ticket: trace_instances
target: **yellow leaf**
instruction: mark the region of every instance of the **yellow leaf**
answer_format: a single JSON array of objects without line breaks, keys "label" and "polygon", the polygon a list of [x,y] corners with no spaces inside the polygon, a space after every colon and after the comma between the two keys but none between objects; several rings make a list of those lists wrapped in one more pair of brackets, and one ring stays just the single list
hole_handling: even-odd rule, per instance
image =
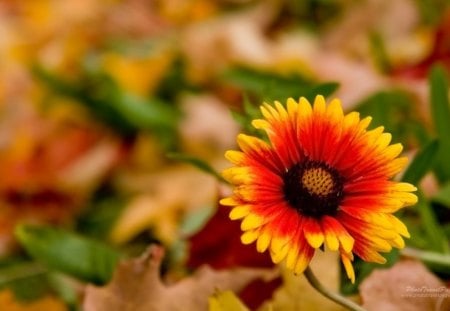
[{"label": "yellow leaf", "polygon": [[232,291],[224,291],[222,292],[218,292],[209,298],[209,311],[249,311],[249,310]]},{"label": "yellow leaf", "polygon": [[156,50],[151,53],[143,56],[127,55],[109,52],[104,54],[103,61],[104,70],[109,73],[119,84],[122,87],[129,91],[142,95],[146,95],[150,92],[151,93],[158,85],[166,73],[173,59],[173,54],[169,49],[164,47]]},{"label": "yellow leaf", "polygon": [[0,304],[1,310],[10,311],[67,311],[68,309],[63,302],[51,296],[47,296],[35,301],[26,303],[17,301],[13,293],[9,290],[4,290],[0,292]]},{"label": "yellow leaf", "polygon": [[[263,305],[260,310],[268,311],[269,310],[298,311],[306,310],[311,311],[329,310],[330,311],[344,311],[346,309],[324,297],[311,286],[303,275],[294,275],[291,270],[284,269],[282,272],[283,282],[284,285],[274,293],[273,300]],[[322,252],[318,251],[315,255],[310,265],[312,270],[324,287],[332,291],[338,291],[339,277],[339,261],[336,252]]]},{"label": "yellow leaf", "polygon": [[135,173],[129,176],[123,176],[121,182],[121,188],[137,193],[144,193],[132,199],[118,220],[111,232],[110,239],[117,244],[125,243],[142,232],[151,228],[156,238],[166,245],[171,245],[178,237],[179,224],[185,212],[203,206],[210,206],[216,203],[217,185],[213,177],[207,175],[188,165],[175,165],[170,169],[161,170],[153,174],[145,173],[141,174]]}]

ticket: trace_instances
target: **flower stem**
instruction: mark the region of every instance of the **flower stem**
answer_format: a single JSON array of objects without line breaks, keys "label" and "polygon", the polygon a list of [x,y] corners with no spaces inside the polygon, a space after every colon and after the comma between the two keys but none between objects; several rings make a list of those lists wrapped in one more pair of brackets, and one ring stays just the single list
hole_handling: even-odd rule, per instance
[{"label": "flower stem", "polygon": [[322,285],[315,276],[309,266],[308,266],[304,272],[304,274],[308,281],[311,285],[313,287],[319,292],[326,297],[335,302],[345,307],[350,310],[357,311],[366,311],[366,310],[357,304],[336,293],[332,292],[331,292]]}]

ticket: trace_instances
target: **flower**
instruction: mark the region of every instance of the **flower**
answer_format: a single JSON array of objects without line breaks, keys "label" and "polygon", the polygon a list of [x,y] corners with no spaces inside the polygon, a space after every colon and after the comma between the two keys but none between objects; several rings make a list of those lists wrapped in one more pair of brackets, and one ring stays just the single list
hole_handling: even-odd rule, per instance
[{"label": "flower", "polygon": [[231,206],[230,219],[241,219],[242,243],[249,244],[256,241],[256,247],[259,252],[269,250],[273,261],[278,263],[284,260],[287,267],[300,274],[306,269],[316,250],[324,245],[330,250],[339,252],[348,277],[354,282],[355,276],[352,264],[354,253],[367,262],[385,263],[385,258],[379,253],[405,247],[403,237],[410,237],[406,226],[392,214],[401,208],[417,203],[417,197],[410,192],[417,190],[412,184],[389,180],[407,164],[407,157],[398,157],[402,150],[400,143],[390,145],[391,135],[385,132],[383,127],[367,130],[372,118],[361,119],[355,111],[344,116],[340,101],[336,98],[327,105],[323,96],[318,95],[315,99],[313,107],[304,97],[298,101],[288,99],[286,108],[277,101],[273,106],[266,104],[260,107],[264,118],[253,120],[252,124],[255,128],[265,130],[269,142],[252,136],[238,134],[237,141],[241,151],[229,150],[224,156],[235,165],[225,170],[222,175],[235,187],[232,195],[221,200],[222,205]]}]

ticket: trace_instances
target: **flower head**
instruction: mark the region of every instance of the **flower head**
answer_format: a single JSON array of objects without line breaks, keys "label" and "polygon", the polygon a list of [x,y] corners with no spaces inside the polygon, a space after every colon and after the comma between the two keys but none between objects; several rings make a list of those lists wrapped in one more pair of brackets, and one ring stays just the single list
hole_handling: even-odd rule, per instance
[{"label": "flower head", "polygon": [[302,273],[312,258],[316,249],[324,246],[333,251],[339,251],[348,277],[354,282],[355,274],[351,263],[354,254],[369,262],[384,263],[385,259],[380,253],[404,247],[403,237],[410,237],[406,226],[392,214],[401,208],[417,203],[417,196],[411,193],[417,189],[411,184],[392,181],[392,177],[403,169],[408,160],[404,157],[398,157],[402,150],[402,144],[391,144],[391,135],[384,132],[383,126],[368,131],[371,117],[361,119],[355,111],[344,116],[340,101],[336,98],[327,105],[323,96],[316,96],[313,107],[304,97],[297,102],[292,99],[287,100],[287,108],[277,101],[274,106],[264,104],[261,108],[264,118],[252,121],[253,127],[266,131],[269,142],[252,136],[240,134],[237,139],[241,151],[228,151],[225,157],[235,165],[224,171],[223,175],[235,188],[232,196],[221,200],[221,204],[233,207],[230,214],[231,219],[241,219],[242,243],[249,244],[255,241],[258,252],[269,250],[273,261],[277,263],[285,260],[286,266],[296,273]]}]

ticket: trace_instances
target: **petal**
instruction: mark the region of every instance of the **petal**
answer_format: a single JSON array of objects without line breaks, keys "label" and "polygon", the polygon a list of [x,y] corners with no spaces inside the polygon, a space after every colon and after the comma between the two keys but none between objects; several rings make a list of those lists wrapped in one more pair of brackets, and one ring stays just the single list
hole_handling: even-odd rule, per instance
[{"label": "petal", "polygon": [[337,251],[339,248],[339,241],[337,237],[334,232],[330,231],[325,231],[325,242],[328,248],[332,251]]},{"label": "petal", "polygon": [[322,114],[325,112],[326,108],[326,103],[325,98],[321,95],[317,95],[315,98],[313,108],[314,113],[317,114]]},{"label": "petal", "polygon": [[287,103],[287,110],[289,115],[295,115],[295,118],[298,110],[299,105],[298,104],[293,98],[288,98]]},{"label": "petal", "polygon": [[338,239],[341,246],[344,251],[348,253],[353,249],[354,242],[355,242],[353,238],[342,225],[339,221],[332,217],[328,216],[324,216],[322,220],[322,227],[326,233],[334,234],[334,236]]},{"label": "petal", "polygon": [[231,220],[235,220],[243,218],[247,216],[251,211],[251,209],[249,205],[240,205],[235,207],[230,211],[229,216]]},{"label": "petal", "polygon": [[355,282],[355,274],[352,263],[353,257],[352,255],[344,252],[341,252],[341,259],[345,269],[346,273],[348,277],[351,281],[353,285]]},{"label": "petal", "polygon": [[364,245],[360,243],[356,243],[354,249],[354,253],[364,260],[364,261],[377,263],[381,264],[385,264],[387,260],[376,251],[369,247],[365,246]]},{"label": "petal", "polygon": [[258,228],[266,222],[265,218],[264,218],[252,213],[250,213],[244,218],[241,224],[241,230],[245,231]]},{"label": "petal", "polygon": [[280,263],[286,256],[290,248],[289,249],[288,244],[285,244],[282,248],[281,247],[277,253],[276,251],[276,253],[271,250],[270,254],[273,262],[276,264]]},{"label": "petal", "polygon": [[371,223],[386,229],[393,229],[393,225],[389,218],[388,218],[387,214],[363,209],[348,205],[341,205],[340,210],[353,217],[362,220],[366,222]]},{"label": "petal", "polygon": [[256,241],[260,234],[259,230],[251,230],[244,232],[241,236],[241,242],[246,245],[253,243],[255,241]]},{"label": "petal", "polygon": [[307,219],[305,216],[305,220],[303,224],[303,229],[305,236],[306,239],[310,246],[314,248],[318,248],[323,244],[324,240],[324,235],[320,226],[320,225],[317,220],[314,219],[309,217]]},{"label": "petal", "polygon": [[228,198],[224,198],[219,201],[220,204],[224,206],[235,206],[240,204],[235,198],[231,197],[226,197]]},{"label": "petal", "polygon": [[396,217],[392,215],[388,215],[388,217],[393,225],[396,232],[405,237],[409,239],[410,235],[407,228],[405,224]]},{"label": "petal", "polygon": [[333,99],[329,104],[327,107],[326,111],[328,118],[329,119],[333,121],[335,123],[341,122],[342,121],[344,117],[343,112],[342,105],[339,99]]},{"label": "petal", "polygon": [[306,268],[309,264],[315,252],[316,251],[312,248],[306,243],[305,243],[303,248],[300,250],[298,258],[294,268],[294,273],[298,275],[299,274],[303,273]]},{"label": "petal", "polygon": [[245,158],[245,154],[243,152],[239,151],[232,150],[228,150],[225,154],[225,158],[232,163],[236,165],[239,165],[243,163]]},{"label": "petal", "polygon": [[269,231],[268,233],[268,230],[262,230],[262,232],[257,241],[257,251],[261,253],[267,250],[270,244],[271,239],[271,235]]}]

